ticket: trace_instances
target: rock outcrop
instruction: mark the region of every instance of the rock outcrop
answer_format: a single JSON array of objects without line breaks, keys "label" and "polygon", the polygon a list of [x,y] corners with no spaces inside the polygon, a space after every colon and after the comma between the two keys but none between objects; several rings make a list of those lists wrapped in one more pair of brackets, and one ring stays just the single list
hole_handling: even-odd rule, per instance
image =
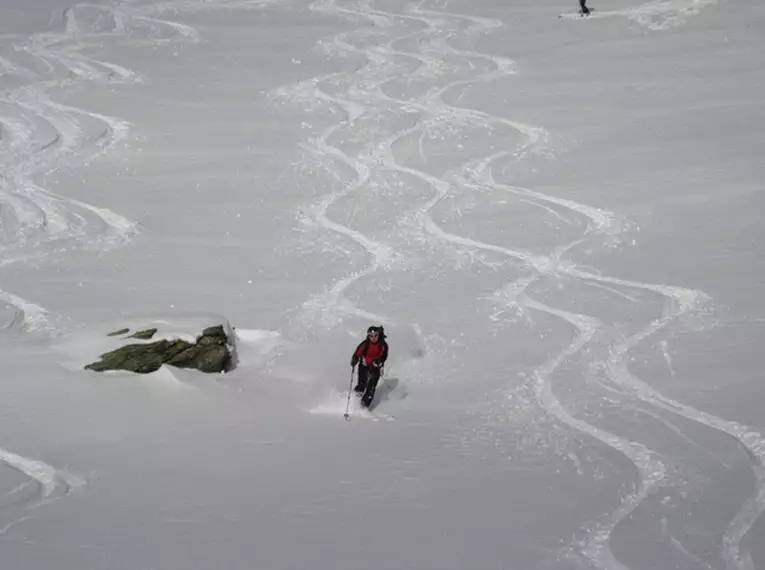
[{"label": "rock outcrop", "polygon": [[[101,361],[86,365],[84,369],[96,371],[123,370],[138,373],[149,373],[155,371],[165,364],[183,368],[195,369],[208,373],[227,372],[232,364],[232,357],[227,336],[222,325],[205,328],[194,344],[180,339],[162,340],[150,343],[130,344],[101,355]],[[131,335],[133,338],[152,337],[157,329],[147,329]]]}]

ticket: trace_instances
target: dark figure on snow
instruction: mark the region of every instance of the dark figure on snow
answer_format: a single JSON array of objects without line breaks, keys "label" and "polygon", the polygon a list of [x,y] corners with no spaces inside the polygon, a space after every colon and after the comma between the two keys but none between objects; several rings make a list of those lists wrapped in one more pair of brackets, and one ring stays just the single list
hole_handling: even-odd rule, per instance
[{"label": "dark figure on snow", "polygon": [[388,346],[385,340],[385,336],[383,327],[370,326],[367,332],[367,338],[358,345],[351,359],[351,367],[359,363],[358,376],[358,381],[354,389],[357,394],[361,394],[361,402],[364,407],[369,407],[373,400],[375,391],[381,375],[382,368],[388,356]]},{"label": "dark figure on snow", "polygon": [[588,15],[590,14],[590,10],[586,7],[586,1],[588,0],[579,0],[580,6],[580,14],[584,15]]}]

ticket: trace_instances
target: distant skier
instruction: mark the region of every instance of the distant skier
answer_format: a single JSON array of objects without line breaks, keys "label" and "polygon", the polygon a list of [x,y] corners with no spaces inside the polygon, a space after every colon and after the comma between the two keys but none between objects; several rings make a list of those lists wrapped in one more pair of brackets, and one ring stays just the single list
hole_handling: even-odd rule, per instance
[{"label": "distant skier", "polygon": [[361,402],[364,407],[369,407],[374,397],[375,391],[381,375],[381,370],[388,356],[388,345],[386,341],[383,327],[370,326],[367,331],[367,338],[358,345],[351,359],[351,367],[359,364],[357,384],[354,388],[355,393],[362,394]]},{"label": "distant skier", "polygon": [[590,11],[586,6],[586,1],[588,0],[579,0],[580,6],[580,14],[583,15],[590,15]]}]

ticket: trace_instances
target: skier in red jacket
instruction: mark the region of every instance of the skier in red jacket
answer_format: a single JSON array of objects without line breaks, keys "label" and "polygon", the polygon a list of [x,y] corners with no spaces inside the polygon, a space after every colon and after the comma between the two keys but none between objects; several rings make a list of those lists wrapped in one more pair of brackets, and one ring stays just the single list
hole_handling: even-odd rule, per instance
[{"label": "skier in red jacket", "polygon": [[386,341],[383,327],[370,326],[367,332],[367,338],[358,345],[351,359],[351,367],[359,363],[358,381],[354,389],[356,393],[362,394],[361,402],[364,407],[369,407],[374,397],[375,391],[381,375],[381,370],[388,356],[388,345]]}]

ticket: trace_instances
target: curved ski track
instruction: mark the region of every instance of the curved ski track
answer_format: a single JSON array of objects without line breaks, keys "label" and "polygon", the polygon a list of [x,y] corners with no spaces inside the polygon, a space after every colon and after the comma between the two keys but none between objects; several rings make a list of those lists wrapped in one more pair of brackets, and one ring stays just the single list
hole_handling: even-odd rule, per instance
[{"label": "curved ski track", "polygon": [[[36,488],[32,495],[24,497],[16,503],[6,503],[5,507],[18,507],[28,511],[65,496],[85,483],[78,478],[56,469],[42,461],[25,457],[0,448],[0,461],[28,478],[30,482],[33,482]],[[0,511],[0,535],[4,534],[13,526],[31,517],[27,516],[15,517],[9,522],[5,521],[5,508]],[[21,488],[26,486],[26,483],[7,493],[12,497],[19,492]]]},{"label": "curved ski track", "polygon": [[[0,91],[0,268],[15,263],[42,263],[53,255],[72,249],[104,250],[127,242],[138,230],[137,224],[109,210],[56,194],[38,184],[37,180],[56,169],[84,164],[104,154],[126,139],[131,125],[122,119],[54,102],[48,94],[52,89],[73,86],[86,82],[109,84],[141,82],[142,78],[130,69],[86,55],[87,49],[106,40],[134,45],[161,45],[175,41],[200,41],[198,32],[193,27],[161,18],[162,12],[173,11],[193,12],[229,8],[258,8],[274,0],[223,0],[213,3],[202,0],[172,0],[154,4],[138,4],[128,1],[110,6],[81,3],[54,14],[52,20],[55,30],[35,34],[0,51],[0,77],[10,79],[12,87]],[[36,305],[0,288],[0,300],[15,307],[15,316],[7,323],[0,323],[0,330],[53,330],[57,327],[50,321],[43,327],[37,311],[34,324],[27,321],[25,308]]]},{"label": "curved ski track", "polygon": [[[0,190],[0,267],[16,263],[40,262],[59,252],[74,248],[105,248],[125,242],[137,231],[135,224],[111,211],[55,194],[38,184],[36,180],[55,169],[85,163],[106,152],[126,138],[130,126],[124,120],[54,102],[47,94],[51,89],[73,85],[80,81],[109,82],[125,82],[141,80],[127,68],[87,57],[81,53],[97,36],[121,28],[119,16],[108,8],[81,5],[63,11],[59,16],[60,32],[46,32],[33,35],[23,42],[3,50],[0,63],[7,77],[16,76],[22,85],[0,92],[0,146],[2,150]],[[16,315],[3,329],[38,331],[54,328],[44,309],[11,293],[0,291],[0,300],[15,307]],[[98,28],[84,30],[78,22],[78,13],[99,10]],[[102,26],[112,25],[113,30]]]},{"label": "curved ski track", "polygon": [[[142,81],[141,77],[129,69],[85,55],[86,49],[103,40],[124,41],[130,44],[162,44],[176,39],[195,40],[199,37],[194,28],[155,17],[163,10],[202,10],[226,7],[259,7],[270,0],[221,1],[214,5],[203,1],[186,0],[153,5],[119,5],[105,6],[82,3],[53,15],[52,24],[57,30],[35,34],[0,50],[0,79],[13,87],[0,90],[0,269],[15,263],[42,263],[64,251],[74,249],[103,250],[125,243],[137,232],[137,225],[110,210],[57,194],[41,186],[36,180],[57,169],[83,165],[104,154],[126,139],[131,125],[122,119],[55,102],[48,94],[51,90],[87,82],[114,84]],[[38,489],[30,496],[20,491],[28,482],[9,492],[9,499],[0,509],[0,536],[30,516],[16,514],[16,509],[29,510],[66,495],[84,482],[39,460],[25,457],[0,448],[0,462],[27,477]],[[42,307],[13,293],[0,289],[0,304],[10,308],[10,317],[0,323],[0,333],[52,333],[58,318]]]},{"label": "curved ski track", "polygon": [[[400,14],[374,8],[373,0],[359,0],[341,5],[339,0],[317,0],[310,8],[357,21],[369,20],[373,27],[338,34],[320,45],[328,52],[342,57],[360,55],[364,62],[358,70],[321,76],[279,89],[276,96],[316,106],[319,100],[344,112],[345,117],[305,145],[340,182],[349,169],[354,179],[310,206],[311,221],[316,227],[350,239],[367,252],[372,262],[336,282],[329,291],[307,300],[303,317],[331,328],[343,314],[384,320],[358,307],[344,297],[344,291],[355,282],[379,270],[390,269],[399,256],[394,247],[376,241],[354,229],[332,221],[327,212],[339,200],[387,173],[402,173],[421,180],[434,190],[433,197],[399,219],[400,225],[422,241],[438,242],[451,248],[502,254],[526,270],[526,275],[510,283],[493,297],[510,309],[538,311],[568,323],[575,335],[569,345],[529,374],[526,386],[542,409],[558,421],[618,451],[633,464],[638,475],[637,487],[621,499],[618,509],[595,522],[582,543],[570,546],[594,567],[609,570],[626,569],[612,554],[609,544],[614,529],[660,485],[670,485],[664,458],[640,443],[617,436],[573,416],[554,394],[551,378],[558,367],[586,347],[595,336],[611,327],[593,316],[569,312],[534,300],[526,290],[540,278],[568,279],[610,291],[634,304],[640,295],[653,295],[664,303],[664,313],[632,335],[610,344],[606,357],[592,361],[589,368],[604,370],[601,384],[620,395],[729,435],[748,452],[756,482],[754,493],[745,501],[723,535],[722,556],[728,570],[754,570],[750,556],[740,548],[742,540],[765,510],[765,439],[758,433],[735,422],[722,419],[666,397],[629,372],[629,352],[681,317],[699,310],[708,298],[700,291],[608,277],[576,266],[566,254],[577,246],[596,237],[616,245],[625,222],[609,211],[524,188],[496,182],[491,167],[500,159],[522,160],[527,154],[547,155],[549,135],[543,128],[448,104],[443,96],[451,90],[515,74],[512,60],[452,47],[447,40],[490,31],[503,25],[499,21],[419,8]],[[565,223],[569,216],[580,217],[587,226],[580,237],[544,255],[445,232],[429,213],[447,194],[476,188],[505,193],[546,210]],[[527,140],[520,148],[470,160],[441,178],[398,163],[392,147],[406,136],[455,125],[476,126],[485,129],[513,129]],[[415,123],[378,142],[371,142],[355,155],[346,154],[332,139],[343,129],[351,130],[363,118],[395,113],[417,112]],[[410,61],[409,77],[436,82],[455,73],[453,59],[474,73],[468,78],[455,80],[431,88],[423,95],[404,100],[386,95],[384,87],[401,76],[400,60]],[[396,23],[418,27],[379,45],[365,40],[373,33],[394,34]],[[699,562],[674,536],[668,537],[680,553]],[[415,39],[416,51],[397,50],[393,45]],[[648,14],[652,6],[660,11],[673,2],[643,7],[639,14]],[[694,9],[715,0],[693,0]],[[490,68],[481,74],[477,61]]]},{"label": "curved ski track", "polygon": [[[54,102],[47,94],[51,89],[74,84],[80,80],[121,82],[137,80],[135,74],[126,68],[87,57],[80,53],[91,38],[80,30],[77,15],[82,8],[76,7],[58,14],[61,31],[36,34],[0,51],[0,78],[18,86],[0,91],[0,268],[16,263],[40,262],[58,252],[72,248],[104,248],[127,241],[136,229],[133,223],[108,210],[55,194],[36,183],[37,179],[58,168],[84,163],[109,150],[126,136],[130,125],[119,119]],[[69,494],[72,479],[50,465],[0,448],[0,462],[25,475],[39,489],[34,495],[2,509],[0,534],[29,517],[14,515],[14,507],[26,510]],[[10,320],[0,323],[0,332],[46,333],[53,331],[55,319],[46,309],[13,293],[0,290],[0,301],[11,309]]]},{"label": "curved ski track", "polygon": [[[717,4],[718,0],[653,0],[639,6],[614,10],[599,10],[591,12],[588,18],[624,17],[642,26],[654,31],[663,31],[683,25],[690,17],[698,15],[705,7]],[[561,18],[572,19],[578,19],[582,17],[577,13],[562,14]]]}]

